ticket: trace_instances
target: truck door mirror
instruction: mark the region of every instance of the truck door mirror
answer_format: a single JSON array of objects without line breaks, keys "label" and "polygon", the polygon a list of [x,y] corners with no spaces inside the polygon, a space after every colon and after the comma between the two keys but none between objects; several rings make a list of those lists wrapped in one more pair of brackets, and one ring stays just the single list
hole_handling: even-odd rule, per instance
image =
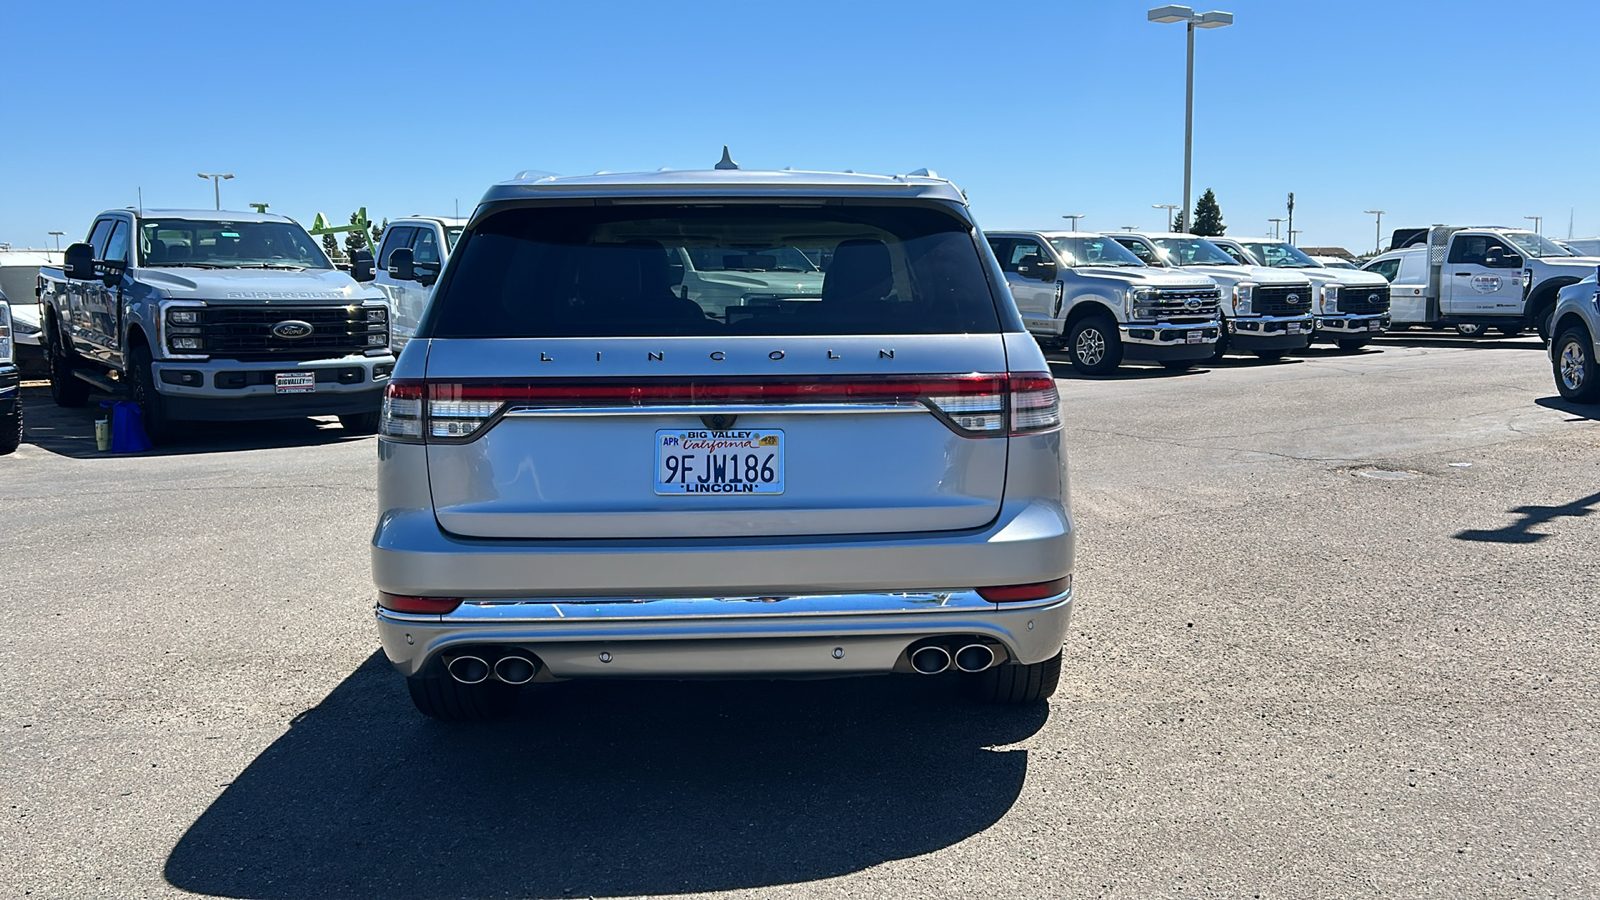
[{"label": "truck door mirror", "polygon": [[417,276],[414,261],[413,251],[406,248],[395,249],[390,253],[387,270],[388,274],[394,279],[404,281],[417,281]]},{"label": "truck door mirror", "polygon": [[413,263],[413,269],[416,281],[424,287],[433,285],[438,280],[442,267],[442,263],[431,262],[429,263]]},{"label": "truck door mirror", "polygon": [[94,280],[97,276],[95,270],[92,245],[85,243],[76,243],[69,246],[65,252],[64,258],[63,273],[66,278],[72,280]]},{"label": "truck door mirror", "polygon": [[[350,273],[353,279],[358,282],[369,282],[375,279],[375,265],[374,258],[370,250],[364,249],[357,249],[350,254]],[[410,251],[406,251],[408,255]]]}]

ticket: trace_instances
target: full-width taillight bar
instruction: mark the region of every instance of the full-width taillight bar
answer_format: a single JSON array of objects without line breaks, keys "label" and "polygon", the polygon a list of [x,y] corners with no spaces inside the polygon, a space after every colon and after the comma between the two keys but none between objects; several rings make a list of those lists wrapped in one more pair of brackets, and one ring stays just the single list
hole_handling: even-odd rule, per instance
[{"label": "full-width taillight bar", "polygon": [[591,379],[575,381],[548,379],[513,381],[395,379],[386,388],[381,433],[391,440],[459,442],[476,437],[499,415],[512,408],[569,409],[621,407],[763,405],[838,403],[922,403],[958,433],[968,437],[990,437],[1048,431],[1061,425],[1055,382],[1048,373],[960,374],[955,376],[819,377],[792,379]]}]

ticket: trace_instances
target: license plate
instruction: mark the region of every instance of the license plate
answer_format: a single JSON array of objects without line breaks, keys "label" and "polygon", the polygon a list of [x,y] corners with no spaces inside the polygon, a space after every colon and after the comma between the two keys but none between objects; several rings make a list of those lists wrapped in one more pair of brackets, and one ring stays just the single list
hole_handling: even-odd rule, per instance
[{"label": "license plate", "polygon": [[1382,330],[1381,322],[1377,321],[1371,321],[1368,325],[1368,330],[1376,332]]},{"label": "license plate", "polygon": [[289,373],[276,373],[275,378],[275,392],[281,394],[315,392],[315,372],[291,372]]},{"label": "license plate", "polygon": [[727,494],[781,494],[784,490],[784,436],[781,430],[674,430],[656,431],[656,462],[655,493],[662,495]]},{"label": "license plate", "polygon": [[1203,343],[1203,333],[1200,331],[1188,331],[1186,337],[1186,343],[1191,344]]},{"label": "license plate", "polygon": [[1302,324],[1292,322],[1287,325],[1289,335],[1300,334],[1302,331]]}]

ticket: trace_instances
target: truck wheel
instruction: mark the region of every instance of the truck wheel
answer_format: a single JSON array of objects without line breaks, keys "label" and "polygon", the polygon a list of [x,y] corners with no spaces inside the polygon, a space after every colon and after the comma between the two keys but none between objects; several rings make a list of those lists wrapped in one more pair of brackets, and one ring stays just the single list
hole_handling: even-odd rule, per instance
[{"label": "truck wheel", "polygon": [[364,413],[338,416],[341,425],[345,430],[362,435],[369,435],[376,434],[379,428],[381,411],[374,410]]},{"label": "truck wheel", "polygon": [[65,408],[78,408],[86,405],[90,392],[90,385],[74,376],[71,362],[63,348],[59,347],[57,341],[47,341],[44,349],[47,356],[48,375],[52,398],[57,406]]},{"label": "truck wheel", "polygon": [[1123,352],[1115,323],[1108,316],[1092,315],[1076,322],[1068,336],[1068,350],[1072,366],[1081,373],[1091,375],[1103,375],[1112,373],[1121,363]]},{"label": "truck wheel", "polygon": [[1354,352],[1360,349],[1369,343],[1370,338],[1362,337],[1364,338],[1337,339],[1337,344],[1340,350],[1346,352]]},{"label": "truck wheel", "polygon": [[1561,396],[1570,401],[1582,403],[1600,402],[1600,368],[1594,357],[1594,349],[1585,331],[1578,328],[1572,328],[1565,331],[1558,337],[1552,357],[1555,380]]},{"label": "truck wheel", "polygon": [[1553,304],[1539,310],[1533,317],[1536,332],[1543,343],[1548,346],[1552,340],[1551,330],[1554,324],[1555,307]]},{"label": "truck wheel", "polygon": [[1463,323],[1455,326],[1455,330],[1462,336],[1467,337],[1475,337],[1481,335],[1484,329],[1481,325],[1474,323]]},{"label": "truck wheel", "polygon": [[130,353],[132,392],[132,399],[141,408],[144,430],[153,445],[162,445],[172,442],[177,436],[176,423],[166,417],[161,397],[155,386],[152,354],[147,346],[138,346]]},{"label": "truck wheel", "polygon": [[416,709],[423,714],[436,719],[455,722],[480,721],[499,717],[509,711],[515,699],[516,690],[514,686],[492,679],[474,684],[464,684],[447,677],[411,676],[406,679],[410,696]]},{"label": "truck wheel", "polygon": [[987,704],[1012,706],[1029,704],[1048,699],[1055,693],[1059,683],[1062,661],[1062,652],[1043,662],[1032,664],[1000,664],[975,675],[976,692],[979,701]]},{"label": "truck wheel", "polygon": [[0,416],[0,455],[9,454],[17,450],[21,443],[24,429],[23,414],[20,398],[18,398],[14,412],[5,416]]}]

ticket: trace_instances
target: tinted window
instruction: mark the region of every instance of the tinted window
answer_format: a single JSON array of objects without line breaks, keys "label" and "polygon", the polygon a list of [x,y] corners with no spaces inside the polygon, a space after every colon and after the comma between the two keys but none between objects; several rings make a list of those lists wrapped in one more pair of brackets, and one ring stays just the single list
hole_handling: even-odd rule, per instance
[{"label": "tinted window", "polygon": [[1392,283],[1397,276],[1400,265],[1400,258],[1375,261],[1366,267],[1366,271],[1377,273]]},{"label": "tinted window", "polygon": [[130,229],[127,223],[118,221],[115,225],[108,241],[103,258],[105,261],[127,262],[128,258]]},{"label": "tinted window", "polygon": [[432,227],[418,227],[416,236],[412,243],[414,262],[435,264],[440,262],[440,256],[436,233]]},{"label": "tinted window", "polygon": [[1234,259],[1241,264],[1253,264],[1251,260],[1241,251],[1235,247],[1228,244],[1218,244],[1217,246]]},{"label": "tinted window", "polygon": [[[511,209],[491,215],[464,236],[447,280],[433,301],[419,333],[433,337],[575,337],[716,334],[837,334],[998,332],[999,319],[972,229],[959,219],[933,208],[845,206],[806,208],[742,205],[723,207],[548,207]],[[735,259],[737,272],[688,280],[679,261],[684,256]],[[781,266],[790,248],[809,248],[828,258],[825,274],[796,259],[794,268]]]},{"label": "tinted window", "polygon": [[387,269],[390,256],[395,249],[410,247],[416,228],[407,226],[392,226],[385,232],[377,265],[381,269]]},{"label": "tinted window", "polygon": [[101,219],[95,223],[87,241],[92,245],[94,252],[94,258],[98,260],[105,258],[104,253],[111,230],[115,220],[109,219]]},{"label": "tinted window", "polygon": [[1158,258],[1148,245],[1135,239],[1124,239],[1116,241],[1147,266],[1163,266],[1164,262]]},{"label": "tinted window", "polygon": [[1510,248],[1497,239],[1481,235],[1455,236],[1451,244],[1448,259],[1448,263],[1488,265],[1491,257],[1500,258],[1512,255]]}]

